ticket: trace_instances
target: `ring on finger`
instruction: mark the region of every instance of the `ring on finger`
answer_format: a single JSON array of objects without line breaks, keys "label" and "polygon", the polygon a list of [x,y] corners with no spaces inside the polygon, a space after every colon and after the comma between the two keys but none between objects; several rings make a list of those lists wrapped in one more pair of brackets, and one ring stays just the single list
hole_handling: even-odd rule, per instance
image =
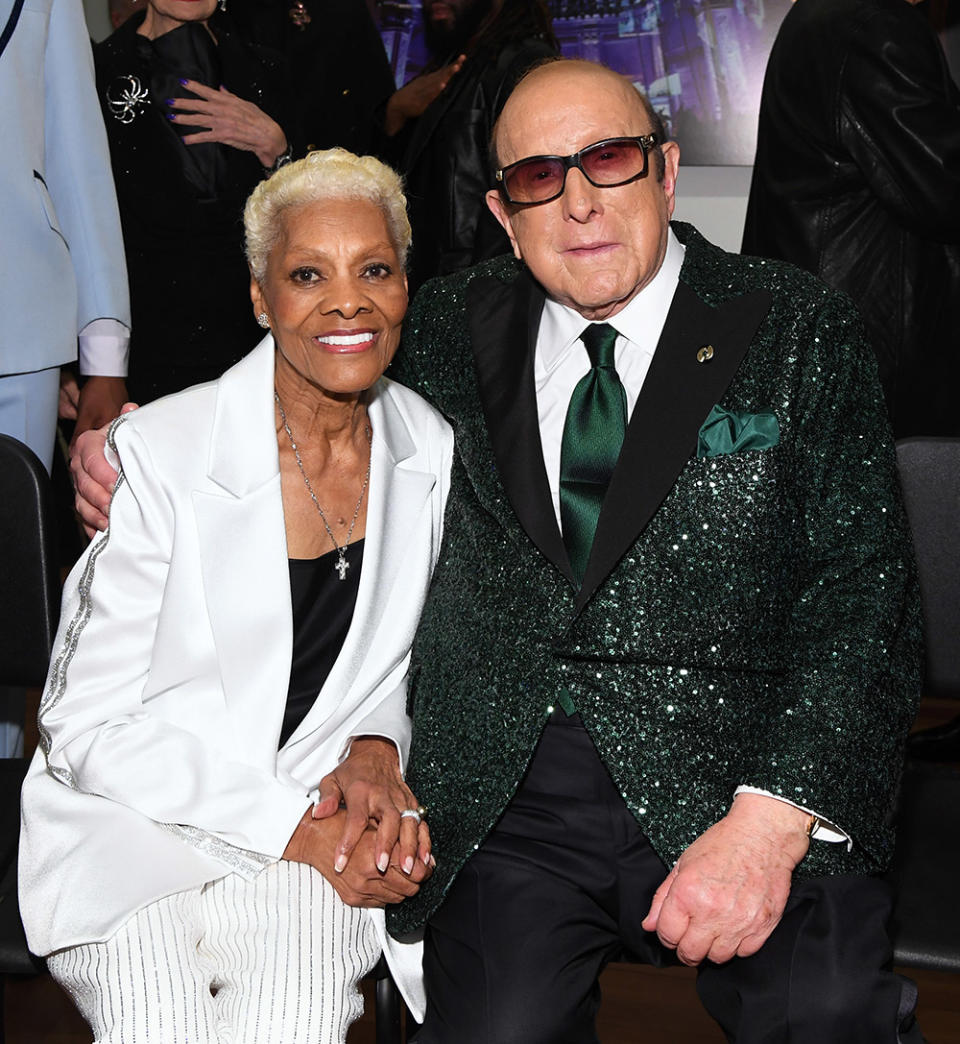
[{"label": "ring on finger", "polygon": [[400,818],[412,818],[419,824],[422,818],[422,814],[420,809],[415,809],[409,808],[401,811]]}]

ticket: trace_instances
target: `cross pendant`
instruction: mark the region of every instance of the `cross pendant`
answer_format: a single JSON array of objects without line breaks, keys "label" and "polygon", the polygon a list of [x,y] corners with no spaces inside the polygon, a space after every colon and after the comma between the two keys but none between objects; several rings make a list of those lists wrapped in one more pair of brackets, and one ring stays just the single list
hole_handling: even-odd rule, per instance
[{"label": "cross pendant", "polygon": [[339,553],[338,562],[334,565],[340,581],[344,581],[346,578],[346,573],[350,566],[349,562],[345,559],[345,552],[342,548]]}]

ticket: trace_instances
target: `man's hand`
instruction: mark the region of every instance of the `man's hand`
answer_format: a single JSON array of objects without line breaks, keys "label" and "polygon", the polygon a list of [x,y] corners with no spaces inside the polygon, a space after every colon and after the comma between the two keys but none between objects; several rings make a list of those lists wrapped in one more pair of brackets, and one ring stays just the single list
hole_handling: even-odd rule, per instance
[{"label": "man's hand", "polygon": [[254,153],[263,167],[269,169],[288,148],[287,140],[281,127],[257,106],[233,94],[224,87],[213,89],[193,80],[186,80],[185,87],[198,98],[173,98],[168,103],[171,109],[170,119],[179,125],[205,128],[201,131],[186,135],[182,140],[187,145],[208,142],[216,142]]},{"label": "man's hand", "polygon": [[125,380],[121,377],[91,376],[85,381],[80,389],[76,424],[71,445],[71,450],[78,437],[86,431],[108,425],[120,412],[127,399]]},{"label": "man's hand", "polygon": [[408,120],[418,118],[445,88],[451,79],[461,68],[465,60],[465,55],[461,54],[451,63],[433,72],[415,78],[394,93],[389,99],[386,107],[384,127],[387,134],[392,137],[402,129]]},{"label": "man's hand", "polygon": [[341,873],[334,870],[334,854],[339,848],[338,842],[345,828],[347,812],[341,811],[322,819],[314,819],[308,808],[284,851],[283,859],[309,863],[330,882],[348,906],[379,907],[398,902],[417,893],[420,883],[430,871],[420,863],[407,876],[393,860],[383,872],[378,869],[375,860],[377,832],[372,826],[367,828],[353,849],[353,857]]},{"label": "man's hand", "polygon": [[[76,493],[75,507],[84,525],[85,532],[90,539],[99,531],[106,530],[110,505],[117,478],[117,472],[106,459],[104,452],[109,423],[98,429],[91,429],[76,438],[71,447],[70,469]],[[138,408],[135,403],[126,403],[108,419],[113,420],[115,416],[125,414]]]},{"label": "man's hand", "polygon": [[376,865],[381,871],[386,869],[392,857],[406,874],[412,874],[416,866],[424,877],[433,871],[429,832],[426,822],[418,823],[415,817],[401,817],[401,811],[418,808],[417,800],[402,779],[395,744],[381,737],[358,737],[352,741],[349,756],[320,782],[319,791],[321,800],[313,810],[313,818],[322,819],[336,813],[342,803],[347,808],[343,834],[337,846],[333,867],[339,873],[343,871],[371,823],[376,823]]},{"label": "man's hand", "polygon": [[764,795],[739,794],[726,817],[702,834],[683,854],[656,893],[642,928],[656,932],[663,944],[675,950],[682,963],[693,966],[707,959],[720,964],[736,956],[746,957],[758,951],[779,922],[789,894],[792,871],[806,853],[809,843],[805,829],[810,815],[790,805]]}]

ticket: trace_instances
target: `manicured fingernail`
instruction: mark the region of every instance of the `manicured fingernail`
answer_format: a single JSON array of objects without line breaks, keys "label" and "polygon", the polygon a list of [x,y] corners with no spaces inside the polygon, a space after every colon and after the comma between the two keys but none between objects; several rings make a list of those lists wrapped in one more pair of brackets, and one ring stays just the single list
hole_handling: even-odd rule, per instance
[{"label": "manicured fingernail", "polygon": [[167,113],[166,115],[167,119],[171,121],[175,121],[177,117],[176,114],[172,113]]},{"label": "manicured fingernail", "polygon": [[377,861],[377,866],[380,872],[382,873],[386,871],[389,863],[389,859],[388,854],[384,852],[379,855]]},{"label": "manicured fingernail", "polygon": [[337,856],[334,867],[336,873],[341,873],[347,864],[347,858],[342,853]]},{"label": "manicured fingernail", "polygon": [[413,857],[408,856],[403,863],[403,869],[404,873],[409,875],[413,868],[414,861]]},{"label": "manicured fingernail", "polygon": [[429,862],[432,867],[436,867],[436,861],[432,853],[431,853],[429,857]]},{"label": "manicured fingernail", "polygon": [[180,77],[179,82],[182,86],[186,86],[187,85],[189,81],[185,78],[181,78]]},{"label": "manicured fingernail", "polygon": [[175,99],[173,98],[166,98],[165,103],[168,107],[174,105]]}]

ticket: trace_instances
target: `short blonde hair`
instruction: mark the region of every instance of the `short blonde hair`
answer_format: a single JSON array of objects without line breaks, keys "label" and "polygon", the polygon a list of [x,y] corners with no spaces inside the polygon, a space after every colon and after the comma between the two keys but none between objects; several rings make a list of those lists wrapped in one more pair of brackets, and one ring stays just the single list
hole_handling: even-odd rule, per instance
[{"label": "short blonde hair", "polygon": [[278,240],[281,230],[281,216],[289,208],[324,201],[354,199],[368,200],[378,206],[384,214],[391,241],[404,268],[411,241],[411,231],[401,177],[393,170],[372,156],[358,156],[342,148],[310,152],[304,159],[285,165],[257,186],[246,202],[244,216],[246,258],[256,281],[263,281],[269,255]]}]

